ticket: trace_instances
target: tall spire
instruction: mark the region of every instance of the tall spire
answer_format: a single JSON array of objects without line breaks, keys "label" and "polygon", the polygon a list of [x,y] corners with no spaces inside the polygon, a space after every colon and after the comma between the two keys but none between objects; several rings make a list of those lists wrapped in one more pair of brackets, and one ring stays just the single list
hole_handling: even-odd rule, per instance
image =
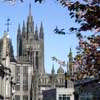
[{"label": "tall spire", "polygon": [[18,34],[21,34],[20,23],[18,26],[18,32],[17,30]]},{"label": "tall spire", "polygon": [[54,64],[52,64],[52,67],[51,74],[54,74],[55,73]]},{"label": "tall spire", "polygon": [[40,31],[39,35],[40,39],[43,39],[44,37],[43,26],[42,22],[41,21]]},{"label": "tall spire", "polygon": [[31,11],[31,2],[29,5],[29,16],[32,16]]},{"label": "tall spire", "polygon": [[32,33],[34,32],[34,23],[32,14],[31,9],[31,2],[29,5],[29,13],[27,21],[27,32]]},{"label": "tall spire", "polygon": [[72,62],[73,61],[72,52],[71,47],[70,50],[68,57],[69,57],[69,61]]},{"label": "tall spire", "polygon": [[73,72],[73,60],[72,51],[70,47],[70,51],[68,56],[69,58],[69,62],[68,66],[69,70],[69,74],[72,74]]},{"label": "tall spire", "polygon": [[25,32],[25,21],[23,19],[23,23],[22,32]]}]

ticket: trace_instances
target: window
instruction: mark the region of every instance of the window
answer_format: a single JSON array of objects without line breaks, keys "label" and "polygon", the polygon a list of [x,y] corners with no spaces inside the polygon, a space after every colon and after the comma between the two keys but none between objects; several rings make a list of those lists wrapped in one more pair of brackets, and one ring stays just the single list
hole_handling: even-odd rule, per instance
[{"label": "window", "polygon": [[19,73],[20,73],[20,66],[17,66],[16,69],[16,74]]},{"label": "window", "polygon": [[15,69],[15,75],[16,83],[15,90],[20,91],[20,66],[17,66]]},{"label": "window", "polygon": [[28,66],[23,66],[23,74],[27,74],[26,73],[28,74]]},{"label": "window", "polygon": [[20,100],[20,96],[19,95],[15,95],[15,100]]},{"label": "window", "polygon": [[28,91],[28,85],[23,85],[23,89],[24,91]]},{"label": "window", "polygon": [[20,85],[16,85],[15,88],[15,90],[20,91]]},{"label": "window", "polygon": [[61,95],[59,95],[59,100],[63,100],[63,96]]},{"label": "window", "polygon": [[59,100],[63,100],[63,96],[62,98],[60,95]]},{"label": "window", "polygon": [[69,98],[68,96],[66,100],[70,100],[70,96]]},{"label": "window", "polygon": [[63,100],[66,100],[66,95],[63,95]]},{"label": "window", "polygon": [[38,70],[38,52],[36,52],[36,67]]},{"label": "window", "polygon": [[66,96],[68,95],[62,94],[64,95],[59,95],[59,100],[70,100],[70,97]]},{"label": "window", "polygon": [[18,65],[15,70],[16,83],[19,82],[20,82],[20,67]]},{"label": "window", "polygon": [[23,69],[23,90],[26,91],[28,90],[28,66],[24,66]]},{"label": "window", "polygon": [[26,95],[24,95],[23,98],[23,100],[28,100],[28,96]]}]

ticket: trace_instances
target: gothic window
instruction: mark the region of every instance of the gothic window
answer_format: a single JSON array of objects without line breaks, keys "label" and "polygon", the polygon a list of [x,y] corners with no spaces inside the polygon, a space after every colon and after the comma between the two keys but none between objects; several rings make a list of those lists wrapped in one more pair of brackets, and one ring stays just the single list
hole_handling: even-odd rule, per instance
[{"label": "gothic window", "polygon": [[26,95],[24,95],[23,98],[23,100],[28,100],[28,96]]},{"label": "gothic window", "polygon": [[20,85],[16,85],[15,88],[15,90],[20,91]]},{"label": "gothic window", "polygon": [[66,100],[70,100],[70,97],[65,97],[68,99]]},{"label": "gothic window", "polygon": [[70,97],[64,94],[63,95],[59,95],[59,99],[57,100],[70,100]]},{"label": "gothic window", "polygon": [[17,76],[19,72],[20,74],[20,66],[17,66],[16,69],[16,74]]},{"label": "gothic window", "polygon": [[62,95],[59,95],[59,100],[63,100],[63,99]]},{"label": "gothic window", "polygon": [[15,100],[20,100],[20,96],[19,95],[15,95]]},{"label": "gothic window", "polygon": [[28,90],[28,66],[23,66],[23,90],[26,91]]},{"label": "gothic window", "polygon": [[[16,84],[17,84],[16,86],[16,88],[18,90],[20,89],[20,85],[18,85],[18,84],[20,84],[20,66],[18,66],[15,68],[15,79],[16,79]],[[17,85],[18,85],[18,86]]]},{"label": "gothic window", "polygon": [[36,52],[36,67],[38,70],[38,52]]},{"label": "gothic window", "polygon": [[28,75],[28,66],[23,66],[23,75],[26,75],[24,76]]},{"label": "gothic window", "polygon": [[23,85],[23,91],[28,91],[28,85]]},{"label": "gothic window", "polygon": [[66,95],[63,95],[63,100],[66,100],[67,96],[66,98]]}]

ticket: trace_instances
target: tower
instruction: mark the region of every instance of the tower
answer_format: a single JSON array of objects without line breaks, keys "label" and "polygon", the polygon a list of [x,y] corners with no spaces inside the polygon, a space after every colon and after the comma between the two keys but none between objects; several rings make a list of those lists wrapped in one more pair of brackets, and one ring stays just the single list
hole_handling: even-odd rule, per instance
[{"label": "tower", "polygon": [[68,56],[69,58],[68,68],[69,66],[68,70],[69,68],[69,74],[72,75],[73,71],[73,58],[71,49],[70,47],[70,51]]},{"label": "tower", "polygon": [[20,27],[20,23],[18,26],[17,35],[17,57],[23,56],[22,55],[22,36]]},{"label": "tower", "polygon": [[36,68],[40,73],[44,73],[45,72],[44,65],[44,38],[43,25],[41,21],[40,30],[38,30],[38,26],[36,24],[36,28],[34,30],[34,22],[31,10],[31,4],[29,4],[29,15],[28,15],[26,24],[26,26],[24,21],[23,20],[22,33],[21,30],[20,25],[18,26],[17,37],[17,58],[21,58],[19,57],[23,58],[21,60],[24,62],[30,62],[33,66],[34,71]]}]

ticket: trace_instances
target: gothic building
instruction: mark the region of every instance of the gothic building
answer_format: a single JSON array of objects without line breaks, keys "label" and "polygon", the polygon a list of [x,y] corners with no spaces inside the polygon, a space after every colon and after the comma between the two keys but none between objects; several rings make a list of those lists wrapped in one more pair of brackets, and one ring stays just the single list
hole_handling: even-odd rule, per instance
[{"label": "gothic building", "polygon": [[17,37],[17,60],[15,74],[16,74],[15,77],[17,83],[16,87],[15,100],[43,100],[42,91],[45,90],[52,88],[61,87],[65,87],[65,77],[63,67],[62,69],[61,65],[55,74],[54,65],[52,68],[51,74],[45,73],[44,62],[44,35],[43,26],[42,22],[39,31],[36,25],[36,28],[34,28],[34,22],[33,17],[31,11],[31,5],[29,5],[29,14],[27,19],[26,26],[24,21],[23,20],[23,25],[21,30],[20,25],[18,26]]},{"label": "gothic building", "polygon": [[15,59],[14,58],[12,45],[11,40],[8,34],[6,33],[8,32],[4,32],[4,36],[0,39],[0,96],[1,94],[2,98],[0,98],[0,100],[4,99],[5,100],[5,99],[8,100],[11,98],[12,98],[12,93],[13,87],[12,80],[14,83],[15,79]]},{"label": "gothic building", "polygon": [[43,26],[41,22],[40,30],[38,32],[38,28],[36,24],[36,28],[34,28],[34,22],[33,17],[31,11],[31,5],[29,5],[29,16],[28,14],[26,25],[24,21],[23,20],[23,25],[21,30],[20,25],[18,26],[17,37],[17,61],[15,70],[15,74],[16,84],[17,82],[15,89],[16,91],[15,96],[15,100],[30,100],[31,95],[30,94],[31,87],[32,81],[32,79],[33,71],[38,70],[39,73],[43,74],[45,73],[44,64],[44,37]]},{"label": "gothic building", "polygon": [[40,73],[44,73],[45,72],[44,67],[44,37],[43,26],[41,22],[41,24],[39,32],[36,24],[36,28],[34,28],[34,24],[33,17],[31,13],[31,4],[29,7],[29,14],[27,19],[27,23],[26,26],[24,20],[23,23],[22,30],[20,29],[20,25],[18,26],[17,43],[17,60],[20,61],[22,60],[24,62],[29,62],[33,64],[33,69],[36,69],[40,71]]},{"label": "gothic building", "polygon": [[[16,59],[14,59],[13,50],[11,40],[6,33],[2,39],[0,39],[0,62],[5,66],[11,69],[11,75],[13,79],[12,81],[15,82],[13,89],[12,88],[10,85],[11,76],[8,81],[6,85],[4,85],[4,96],[6,99],[6,91],[9,90],[9,97],[13,99],[11,100],[43,100],[43,98],[42,91],[45,90],[52,88],[61,87],[65,87],[65,76],[63,68],[60,66],[56,73],[54,69],[54,64],[52,67],[51,73],[49,74],[45,72],[44,61],[44,31],[42,21],[40,27],[38,30],[37,24],[35,28],[34,29],[34,25],[35,27],[33,17],[31,11],[31,5],[29,5],[29,14],[27,18],[27,22],[23,21],[23,25],[21,29],[20,25],[18,25],[17,36],[17,55]],[[13,92],[13,96],[12,94]]]}]

